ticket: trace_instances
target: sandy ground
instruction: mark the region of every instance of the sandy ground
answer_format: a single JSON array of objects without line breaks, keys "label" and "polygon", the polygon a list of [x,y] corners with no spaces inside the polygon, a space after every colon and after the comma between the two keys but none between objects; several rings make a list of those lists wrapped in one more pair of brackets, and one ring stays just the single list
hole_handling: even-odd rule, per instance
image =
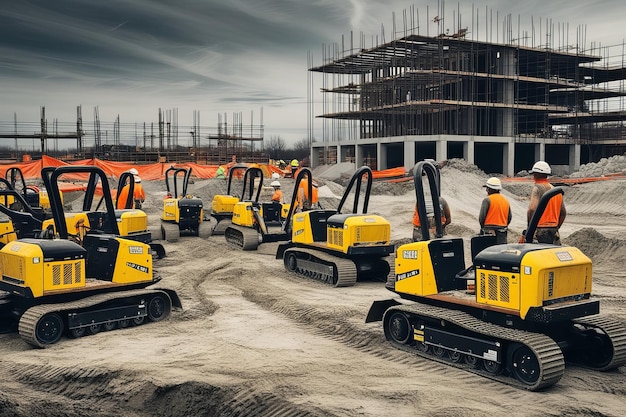
[{"label": "sandy ground", "polygon": [[[364,323],[371,302],[392,297],[379,282],[360,282],[350,288],[334,288],[286,273],[281,260],[274,259],[275,245],[264,244],[255,252],[239,252],[226,245],[222,235],[204,239],[184,236],[178,243],[164,243],[168,255],[154,266],[162,281],[159,286],[175,289],[183,301],[183,310],[173,312],[169,320],[72,340],[66,338],[46,349],[34,349],[23,342],[17,334],[0,334],[0,416],[425,416],[581,416],[623,416],[626,403],[626,366],[604,374],[570,366],[557,384],[542,392],[526,392],[395,349],[385,341],[380,323]],[[613,314],[626,321],[626,285],[623,271],[626,249],[623,233],[626,229],[626,183],[621,180],[567,187],[565,198],[569,214],[561,231],[564,243],[581,247],[594,261],[594,294],[601,299],[602,314]],[[453,209],[449,234],[468,238],[478,231],[477,213],[485,193],[481,186],[488,176],[459,162],[442,169],[442,193]],[[411,182],[398,185],[375,183],[369,211],[381,214],[391,222],[393,241],[398,244],[409,240],[414,196]],[[511,184],[503,191],[512,203],[514,217],[509,238],[516,241],[525,226],[526,197],[531,184]],[[150,196],[144,208],[158,226],[164,183],[145,183]],[[212,195],[225,189],[224,180],[201,180],[189,186],[209,207]],[[343,192],[342,181],[319,178],[326,185],[320,189],[321,203],[329,209]],[[281,180],[288,195],[293,180]]]}]

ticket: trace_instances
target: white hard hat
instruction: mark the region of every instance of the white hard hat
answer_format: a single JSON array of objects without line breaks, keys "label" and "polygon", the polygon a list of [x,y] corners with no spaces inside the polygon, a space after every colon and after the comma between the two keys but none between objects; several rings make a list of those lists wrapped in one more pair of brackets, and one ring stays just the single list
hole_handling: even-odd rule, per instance
[{"label": "white hard hat", "polygon": [[485,187],[495,190],[501,190],[502,188],[501,182],[499,178],[495,177],[490,177],[492,178],[489,178],[484,186]]},{"label": "white hard hat", "polygon": [[549,165],[544,161],[537,161],[533,166],[530,172],[533,173],[537,173],[544,174],[548,175],[551,174],[551,169]]},{"label": "white hard hat", "polygon": [[129,171],[129,173],[136,176],[138,175],[138,171],[134,168],[131,168]]},{"label": "white hard hat", "polygon": [[281,185],[279,181],[273,181],[270,185],[273,187],[280,187]]},{"label": "white hard hat", "polygon": [[272,175],[272,179],[276,179],[280,178],[280,174],[279,174],[276,172],[275,171]]}]

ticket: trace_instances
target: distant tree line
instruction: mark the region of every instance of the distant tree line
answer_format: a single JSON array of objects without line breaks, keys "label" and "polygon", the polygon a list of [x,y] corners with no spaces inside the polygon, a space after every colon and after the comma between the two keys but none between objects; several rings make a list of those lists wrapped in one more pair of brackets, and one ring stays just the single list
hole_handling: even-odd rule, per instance
[{"label": "distant tree line", "polygon": [[296,159],[300,161],[306,161],[308,162],[310,150],[310,144],[309,139],[304,138],[296,142],[290,147],[287,146],[284,139],[279,136],[272,136],[268,139],[264,140],[264,148],[270,159],[279,160],[283,160],[287,162]]}]

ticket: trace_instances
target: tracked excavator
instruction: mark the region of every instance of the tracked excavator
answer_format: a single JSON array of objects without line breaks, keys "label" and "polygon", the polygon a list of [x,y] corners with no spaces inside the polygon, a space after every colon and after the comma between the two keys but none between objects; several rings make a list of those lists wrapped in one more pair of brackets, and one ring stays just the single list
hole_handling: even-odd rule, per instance
[{"label": "tracked excavator", "polygon": [[297,206],[297,192],[304,177],[308,178],[308,183],[312,183],[312,174],[308,168],[302,168],[299,172],[295,182],[291,203],[259,202],[259,195],[263,181],[263,171],[258,168],[249,168],[244,175],[244,187],[243,194],[246,194],[246,184],[250,184],[250,194],[253,194],[255,179],[260,178],[255,200],[242,200],[234,205],[233,210],[232,223],[225,229],[225,238],[228,243],[242,250],[256,250],[261,243],[288,241],[291,236],[291,220]]},{"label": "tracked excavator", "polygon": [[153,274],[151,248],[144,243],[123,238],[110,232],[117,221],[108,183],[103,171],[96,167],[88,167],[93,175],[101,181],[106,207],[95,227],[90,228],[81,239],[81,245],[71,240],[79,237],[68,232],[58,186],[58,177],[64,173],[84,172],[85,167],[65,166],[50,172],[48,191],[50,198],[51,208],[59,239],[20,239],[10,242],[0,250],[0,316],[3,330],[17,330],[22,339],[34,347],[44,348],[57,342],[65,335],[74,338],[105,331],[139,325],[147,321],[155,322],[167,319],[173,308],[183,308],[175,290],[152,287],[161,280]]},{"label": "tracked excavator", "polygon": [[[42,179],[47,190],[51,187],[50,179],[53,172],[58,171],[57,177],[70,173],[87,175],[88,179],[82,202],[82,209],[77,212],[64,212],[64,216],[67,230],[71,231],[72,236],[76,236],[76,240],[80,241],[87,231],[91,229],[98,230],[103,220],[102,204],[111,196],[102,196],[96,203],[96,197],[98,185],[102,180],[98,171],[94,171],[90,166],[75,166],[69,170],[64,167],[46,167],[42,169]],[[148,244],[155,259],[160,259],[166,256],[166,252],[162,244],[152,241],[152,234],[148,227],[148,215],[141,210],[132,208],[133,200],[127,199],[127,207],[114,210],[116,223],[108,225],[107,233],[112,233],[118,236]],[[53,237],[57,231],[54,217],[43,221],[40,227],[42,237]],[[118,198],[124,184],[129,181],[129,192],[131,196],[134,190],[134,176],[129,173],[123,173],[120,178],[117,194]],[[16,218],[15,213],[9,217]]]},{"label": "tracked excavator", "polygon": [[[423,161],[414,168],[416,194],[424,241],[402,245],[396,250],[395,278],[386,286],[400,298],[373,302],[365,322],[382,321],[385,337],[395,347],[514,386],[531,391],[541,390],[557,383],[564,373],[566,360],[591,369],[604,371],[616,368],[626,363],[626,328],[621,321],[599,315],[599,302],[591,297],[592,275],[592,261],[575,247],[532,243],[537,223],[550,199],[564,191],[557,186],[544,194],[524,236],[525,243],[487,245],[474,255],[471,266],[466,269],[462,238],[439,237],[430,240],[427,227],[422,174],[427,177],[433,198],[437,231],[441,237],[441,215],[437,200],[436,169]],[[474,290],[468,290],[468,282],[474,282]]]},{"label": "tracked excavator", "polygon": [[[210,226],[204,222],[204,216],[203,201],[199,198],[186,193],[192,168],[176,168],[172,166],[165,171],[165,179],[167,191],[167,195],[163,202],[162,225],[161,223],[162,238],[170,242],[174,242],[178,241],[181,235],[188,235],[206,238],[211,235]],[[182,181],[179,194],[178,183],[179,176]]]},{"label": "tracked excavator", "polygon": [[[35,211],[24,198],[23,195],[9,186],[8,188],[0,188],[0,211],[7,217],[0,219],[0,248],[11,241],[21,238],[32,237],[39,237],[42,230],[42,218],[44,214],[41,210]],[[6,180],[0,177],[0,184],[6,185]]]},{"label": "tracked excavator", "polygon": [[[353,174],[336,210],[324,209],[309,210],[294,214],[291,227],[291,240],[278,246],[276,258],[282,259],[286,270],[309,278],[322,281],[336,287],[352,286],[359,280],[385,280],[390,271],[389,254],[393,253],[394,247],[390,242],[390,223],[380,215],[367,213],[373,178],[371,168],[363,166]],[[352,213],[342,213],[343,207],[354,187],[354,196]],[[312,181],[308,181],[307,186],[308,196],[312,196]],[[359,214],[359,204],[362,191],[364,192],[362,210]],[[364,176],[366,179],[365,190],[362,190]]]},{"label": "tracked excavator", "polygon": [[[227,181],[227,189],[226,194],[217,194],[213,196],[211,210],[211,220],[214,224],[211,233],[213,235],[223,235],[227,227],[231,224],[233,213],[233,208],[240,200],[244,198],[244,194],[237,195],[232,192],[232,179],[241,175],[245,176],[248,166],[244,164],[238,164],[233,166],[229,169]],[[250,185],[248,189],[251,194],[254,188]],[[246,184],[244,181],[242,193],[246,190]]]},{"label": "tracked excavator", "polygon": [[[36,211],[38,217],[44,219],[51,218],[50,205],[48,194],[45,188],[41,189],[40,187],[33,185],[27,185],[23,173],[19,167],[11,167],[7,169],[5,174],[6,184],[10,184],[10,188],[15,190],[22,195],[23,198],[32,211]],[[23,206],[18,205],[12,208],[19,211]],[[63,194],[61,191],[60,195],[63,200]]]}]

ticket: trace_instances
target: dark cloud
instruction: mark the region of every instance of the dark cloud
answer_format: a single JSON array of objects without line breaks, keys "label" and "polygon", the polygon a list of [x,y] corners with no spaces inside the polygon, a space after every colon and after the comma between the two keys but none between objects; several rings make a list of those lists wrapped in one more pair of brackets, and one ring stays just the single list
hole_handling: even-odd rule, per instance
[{"label": "dark cloud", "polygon": [[[258,110],[259,105],[271,108],[265,114],[266,126],[288,124],[305,134],[306,114],[307,53],[311,51],[316,65],[322,61],[322,47],[339,54],[342,46],[368,47],[393,37],[393,29],[400,35],[412,21],[405,13],[414,6],[403,0],[377,1],[369,0],[67,0],[5,1],[0,9],[0,77],[3,87],[0,120],[12,120],[14,112],[38,115],[40,105],[47,106],[49,113],[69,121],[74,117],[76,105],[84,105],[90,114],[90,107],[101,106],[101,115],[127,113],[126,119],[141,121],[154,118],[158,108],[180,108],[180,116],[191,119],[193,110],[214,114],[220,112]],[[589,41],[621,36],[621,17],[625,8],[623,0],[574,2],[512,2],[496,0],[487,5],[478,3],[461,5],[463,21],[472,24],[472,6],[482,29],[490,11],[501,20],[510,12],[516,26],[518,13],[522,16],[522,26],[530,27],[531,16],[571,22],[574,34],[576,25],[590,23],[588,34]],[[418,7],[421,34],[426,34],[426,16],[435,17],[440,2]],[[446,25],[454,22],[457,4],[449,1],[446,5]],[[501,28],[502,22],[497,20],[493,25]]]}]

